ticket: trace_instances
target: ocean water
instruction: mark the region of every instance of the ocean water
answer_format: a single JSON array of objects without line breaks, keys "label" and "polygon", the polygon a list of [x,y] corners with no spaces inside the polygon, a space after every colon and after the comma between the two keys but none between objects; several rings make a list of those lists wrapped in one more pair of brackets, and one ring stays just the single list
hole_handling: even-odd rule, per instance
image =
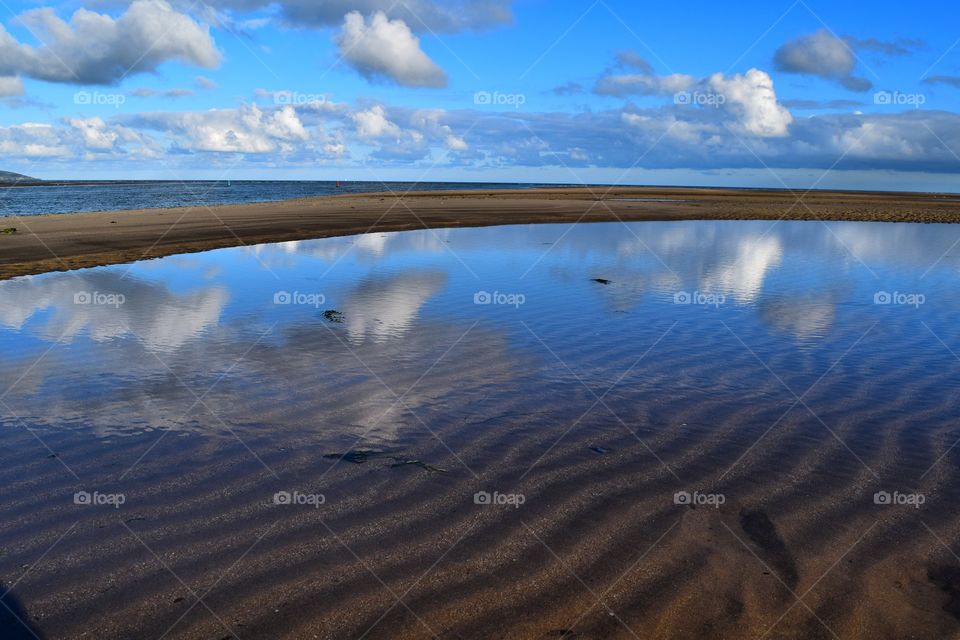
[{"label": "ocean water", "polygon": [[463,189],[499,189],[530,188],[555,185],[492,183],[342,181],[339,187],[332,181],[101,181],[97,182],[60,182],[43,185],[9,186],[0,185],[0,216],[137,209],[249,203],[342,194],[379,192],[432,191]]},{"label": "ocean water", "polygon": [[[781,632],[831,638],[824,629],[866,625],[879,637],[892,607],[918,637],[949,637],[957,622],[944,608],[960,507],[960,293],[960,226],[806,221],[687,221],[513,226],[383,233],[219,250],[136,263],[21,278],[0,283],[0,479],[6,491],[0,515],[0,572],[51,638],[111,627],[99,637],[141,637],[151,625],[176,627],[170,637],[212,637],[224,631],[202,610],[183,620],[183,589],[151,552],[191,584],[210,585],[227,573],[210,606],[252,637],[268,637],[280,627],[293,637],[357,637],[384,615],[372,637],[415,637],[423,631],[363,569],[387,576],[398,593],[432,570],[409,598],[418,615],[453,637],[550,637],[551,630],[584,623],[587,637],[614,637],[605,608],[580,619],[566,603],[583,603],[585,583],[616,600],[616,611],[642,638],[654,634],[665,612],[680,610],[690,638],[721,627],[737,638],[742,610],[762,618],[758,636],[786,612]],[[474,611],[461,600],[478,592],[509,605],[537,634],[493,628],[504,616],[466,613],[452,623],[442,610]],[[274,500],[281,491],[325,496],[324,506],[285,509]],[[124,497],[122,506],[76,503],[78,490]],[[482,492],[515,500],[496,509],[477,501]],[[356,612],[349,634],[323,626]],[[810,588],[811,616],[790,595]],[[42,568],[23,577],[23,568],[43,556]],[[248,606],[268,594],[270,606]]]}]

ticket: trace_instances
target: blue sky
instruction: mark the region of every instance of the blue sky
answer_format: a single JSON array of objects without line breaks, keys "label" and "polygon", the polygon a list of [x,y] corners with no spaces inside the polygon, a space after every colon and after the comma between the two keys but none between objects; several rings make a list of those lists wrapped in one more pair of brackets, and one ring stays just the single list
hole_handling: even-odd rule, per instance
[{"label": "blue sky", "polygon": [[952,3],[798,1],[757,3],[504,0],[359,0],[213,0],[209,3],[107,0],[41,5],[20,1],[0,6],[0,168],[46,178],[396,179],[870,188],[954,191],[960,162],[960,20]]}]

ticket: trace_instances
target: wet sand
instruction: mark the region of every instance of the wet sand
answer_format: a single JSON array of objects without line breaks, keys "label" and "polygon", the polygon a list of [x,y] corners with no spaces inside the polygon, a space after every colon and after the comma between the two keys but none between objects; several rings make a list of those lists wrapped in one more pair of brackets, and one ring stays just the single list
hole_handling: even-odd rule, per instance
[{"label": "wet sand", "polygon": [[528,223],[708,219],[791,219],[908,222],[960,222],[960,196],[933,194],[803,191],[747,190],[639,187],[586,187],[501,191],[422,192],[325,197],[254,204],[14,217],[5,218],[1,226],[17,228],[16,234],[0,234],[0,279],[30,274],[128,262],[167,255],[227,247],[384,231]]},{"label": "wet sand", "polygon": [[[958,533],[955,490],[932,489],[947,478],[930,481],[932,510],[892,509],[873,505],[870,478],[826,432],[812,443],[781,433],[735,475],[720,482],[712,471],[718,461],[731,464],[744,448],[725,441],[723,429],[703,424],[683,429],[639,429],[638,434],[680,477],[705,491],[722,491],[729,500],[719,508],[674,505],[675,478],[642,444],[617,426],[587,435],[574,431],[520,481],[530,462],[550,446],[550,439],[529,434],[501,439],[475,430],[469,448],[455,446],[463,465],[435,442],[403,451],[448,471],[439,474],[374,458],[363,464],[331,461],[309,446],[278,445],[275,438],[211,441],[171,438],[161,441],[126,483],[116,483],[117,472],[133,463],[156,438],[135,436],[110,446],[47,433],[45,439],[82,478],[101,477],[101,492],[122,484],[128,502],[119,510],[67,506],[75,486],[56,459],[47,459],[26,430],[17,430],[17,449],[36,447],[36,457],[18,464],[5,458],[4,575],[28,574],[13,592],[27,604],[28,623],[55,638],[141,638],[292,638],[536,638],[956,638],[960,569],[935,536],[952,541]],[[273,505],[273,492],[293,488],[324,491],[328,503],[319,509]],[[525,495],[522,507],[474,505],[474,492],[498,490]],[[866,460],[874,466],[891,451],[880,449]],[[252,459],[248,445],[281,479]],[[599,437],[608,454],[591,451]]]},{"label": "wet sand", "polygon": [[[74,430],[9,422],[0,427],[0,483],[4,488],[0,534],[0,574],[43,637],[112,639],[165,638],[477,639],[726,638],[953,638],[960,629],[960,569],[951,548],[960,535],[957,430],[949,416],[933,408],[925,418],[906,408],[944,383],[940,373],[906,363],[911,381],[879,406],[865,393],[851,399],[823,384],[803,399],[831,425],[827,429],[801,408],[778,420],[794,401],[772,376],[730,395],[691,386],[698,379],[731,382],[755,361],[734,339],[720,342],[707,360],[681,340],[663,342],[638,378],[604,398],[614,414],[599,406],[567,433],[567,426],[591,404],[589,394],[572,386],[536,393],[501,393],[465,406],[442,401],[419,413],[402,445],[365,445],[385,452],[358,463],[326,457],[338,450],[298,433],[267,428],[242,430],[243,438],[148,432],[98,439]],[[925,494],[924,509],[874,504],[874,491],[896,487]],[[78,490],[125,493],[122,508],[75,506],[70,497]],[[595,350],[619,372],[637,358],[613,334]],[[503,358],[495,348],[468,360],[478,379],[496,379]],[[321,507],[273,505],[275,491],[296,491],[326,496]],[[675,504],[678,489],[726,496],[720,507]],[[683,371],[676,389],[664,383],[658,403],[636,397],[642,380],[668,380]],[[524,495],[523,505],[477,505],[473,496],[480,491]],[[463,364],[455,358],[430,373],[428,384],[449,384]],[[303,377],[303,384],[323,398],[323,376]],[[396,458],[421,461],[445,472],[396,463]],[[238,397],[256,422],[253,398]],[[213,416],[198,408],[195,418],[215,424]],[[388,364],[370,360],[379,372]]]}]

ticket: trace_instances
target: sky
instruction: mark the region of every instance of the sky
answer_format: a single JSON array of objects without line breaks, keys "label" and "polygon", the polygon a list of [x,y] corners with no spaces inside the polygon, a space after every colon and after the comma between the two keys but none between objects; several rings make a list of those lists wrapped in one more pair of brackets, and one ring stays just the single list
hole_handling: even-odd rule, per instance
[{"label": "sky", "polygon": [[809,0],[734,3],[540,0],[155,0],[88,0],[49,4],[6,0],[0,7],[0,168],[46,179],[263,179],[483,181],[959,191],[960,159],[960,11],[953,2],[864,2]]}]

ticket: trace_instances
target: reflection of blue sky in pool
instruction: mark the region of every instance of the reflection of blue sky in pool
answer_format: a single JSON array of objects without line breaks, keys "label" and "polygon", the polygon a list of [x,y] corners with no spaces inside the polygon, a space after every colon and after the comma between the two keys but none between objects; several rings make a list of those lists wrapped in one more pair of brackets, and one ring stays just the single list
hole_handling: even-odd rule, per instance
[{"label": "reflection of blue sky in pool", "polygon": [[[881,386],[894,390],[918,369],[952,370],[959,363],[931,332],[960,352],[956,325],[960,227],[936,225],[791,222],[684,222],[541,225],[376,234],[214,251],[126,265],[31,277],[0,283],[0,385],[12,388],[3,401],[29,424],[89,428],[102,435],[157,427],[217,432],[224,428],[293,430],[326,440],[370,430],[372,439],[396,440],[422,419],[455,420],[498,397],[529,394],[562,416],[578,409],[564,404],[566,365],[586,382],[609,386],[651,345],[664,340],[632,373],[620,400],[634,403],[699,384],[698,392],[721,395],[771,381],[757,356],[800,393],[879,321],[838,369],[848,390],[882,370]],[[876,291],[924,294],[921,307],[873,304]],[[74,304],[74,295],[82,291],[124,295],[125,303],[115,306]],[[730,359],[727,375],[714,381],[695,365],[697,356]],[[523,295],[521,306],[473,304],[477,291]],[[323,304],[273,304],[279,291],[324,296]],[[343,323],[329,323],[321,313],[329,308],[344,312]],[[682,295],[720,306],[674,303]],[[897,365],[910,360],[899,377]]]}]

